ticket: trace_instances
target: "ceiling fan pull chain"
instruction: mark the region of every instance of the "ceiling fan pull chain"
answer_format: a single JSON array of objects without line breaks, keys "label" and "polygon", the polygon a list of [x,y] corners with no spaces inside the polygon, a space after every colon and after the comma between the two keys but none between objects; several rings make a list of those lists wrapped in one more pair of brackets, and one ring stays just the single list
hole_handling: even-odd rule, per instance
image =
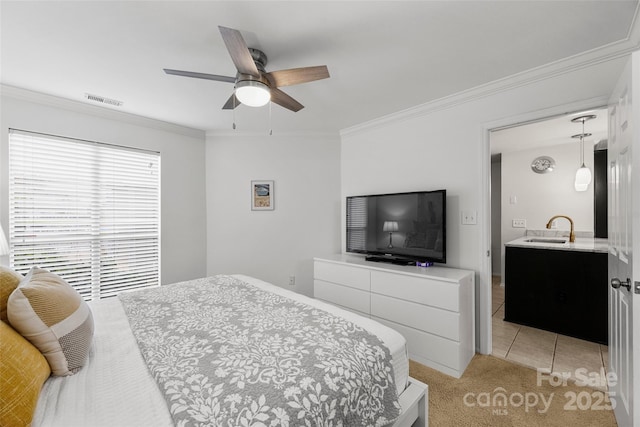
[{"label": "ceiling fan pull chain", "polygon": [[272,136],[272,104],[274,103],[270,102],[269,103],[269,135]]},{"label": "ceiling fan pull chain", "polygon": [[232,112],[233,116],[233,124],[232,126],[233,130],[236,130],[235,116],[236,106],[236,99],[235,94],[234,92],[233,99],[233,108]]}]

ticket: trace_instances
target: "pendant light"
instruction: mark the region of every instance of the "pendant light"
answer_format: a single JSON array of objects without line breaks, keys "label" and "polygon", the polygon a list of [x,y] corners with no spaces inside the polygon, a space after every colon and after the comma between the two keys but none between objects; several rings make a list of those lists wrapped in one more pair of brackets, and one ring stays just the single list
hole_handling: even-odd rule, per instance
[{"label": "pendant light", "polygon": [[576,191],[587,191],[588,187],[591,182],[592,178],[591,170],[585,166],[584,157],[584,138],[591,136],[591,133],[585,133],[584,126],[585,121],[596,118],[596,115],[583,115],[585,116],[574,117],[571,121],[575,123],[582,122],[582,133],[574,135],[572,135],[572,138],[580,138],[580,163],[581,165],[576,172],[574,187]]}]

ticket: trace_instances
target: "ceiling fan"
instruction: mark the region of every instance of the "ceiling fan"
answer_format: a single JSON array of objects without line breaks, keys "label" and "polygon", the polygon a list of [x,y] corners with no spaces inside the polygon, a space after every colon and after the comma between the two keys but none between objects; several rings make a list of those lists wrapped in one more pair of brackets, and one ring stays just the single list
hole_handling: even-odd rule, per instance
[{"label": "ceiling fan", "polygon": [[235,29],[219,26],[220,32],[233,62],[238,71],[235,77],[169,69],[163,69],[167,74],[233,83],[235,84],[234,92],[224,105],[222,109],[234,109],[241,104],[257,107],[262,106],[271,101],[294,112],[301,110],[304,106],[278,88],[324,79],[330,77],[326,66],[317,66],[289,69],[270,72],[265,71],[267,57],[263,52],[257,49],[248,48],[240,32]]}]

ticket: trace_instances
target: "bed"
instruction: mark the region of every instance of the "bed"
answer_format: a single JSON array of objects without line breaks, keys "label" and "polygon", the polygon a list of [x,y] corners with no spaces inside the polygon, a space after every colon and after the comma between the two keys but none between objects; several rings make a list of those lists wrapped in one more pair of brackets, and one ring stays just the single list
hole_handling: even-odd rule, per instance
[{"label": "bed", "polygon": [[[72,376],[52,376],[46,380],[40,393],[32,426],[125,426],[250,425],[254,426],[299,425],[362,425],[427,426],[428,386],[409,377],[406,343],[400,334],[374,321],[248,276],[236,275],[219,275],[120,295],[120,297],[89,302],[95,327],[92,345],[83,368]],[[327,331],[316,335],[302,319],[309,314],[322,317],[318,324]],[[365,383],[374,391],[366,395],[353,390]],[[339,351],[333,336],[348,344]],[[212,328],[217,331],[214,340],[201,340],[203,334],[210,338]],[[360,346],[363,341],[372,342],[372,348]],[[356,355],[364,355],[366,360],[356,360]],[[176,306],[181,315],[176,321]]]}]

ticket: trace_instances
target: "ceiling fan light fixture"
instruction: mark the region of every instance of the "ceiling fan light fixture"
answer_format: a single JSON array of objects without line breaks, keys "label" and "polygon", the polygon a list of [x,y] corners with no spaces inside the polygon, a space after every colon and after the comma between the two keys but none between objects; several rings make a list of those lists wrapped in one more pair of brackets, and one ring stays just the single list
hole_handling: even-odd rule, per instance
[{"label": "ceiling fan light fixture", "polygon": [[235,110],[240,103],[253,107],[262,107],[271,101],[276,104],[293,112],[299,112],[304,106],[281,90],[280,86],[290,86],[314,81],[329,78],[330,76],[326,65],[296,68],[266,72],[267,57],[261,50],[248,47],[240,31],[228,27],[218,26],[225,45],[237,72],[235,77],[197,72],[179,70],[164,68],[166,74],[232,83],[236,84],[234,92],[222,107],[223,110]]},{"label": "ceiling fan light fixture", "polygon": [[256,80],[243,80],[236,83],[235,96],[242,104],[253,107],[260,107],[265,105],[271,100],[270,88],[265,84]]}]

